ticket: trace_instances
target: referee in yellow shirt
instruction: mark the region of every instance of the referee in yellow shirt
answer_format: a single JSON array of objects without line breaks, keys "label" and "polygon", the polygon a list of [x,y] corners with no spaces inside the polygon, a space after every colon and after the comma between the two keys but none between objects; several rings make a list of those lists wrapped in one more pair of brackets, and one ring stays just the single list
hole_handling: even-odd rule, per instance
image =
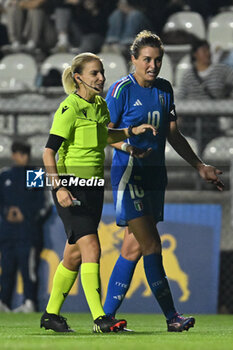
[{"label": "referee in yellow shirt", "polygon": [[[60,309],[72,286],[77,277],[79,268],[81,264],[81,280],[83,288],[94,322],[93,332],[116,332],[125,328],[127,324],[125,320],[117,320],[105,314],[102,307],[100,293],[99,263],[100,255],[100,245],[98,237],[98,226],[101,216],[103,203],[104,181],[104,149],[106,145],[124,140],[133,135],[138,135],[145,132],[151,132],[156,136],[156,130],[150,125],[145,124],[122,129],[110,129],[106,126],[110,123],[109,112],[105,100],[99,95],[103,90],[105,80],[103,65],[99,57],[91,53],[82,53],[74,58],[71,65],[64,70],[62,77],[63,87],[68,96],[60,105],[55,114],[48,141],[46,145],[43,157],[45,167],[53,186],[53,197],[59,215],[62,219],[67,236],[67,241],[64,251],[64,256],[56,271],[53,282],[53,286],[49,301],[45,311],[41,318],[41,327],[59,332],[72,332],[64,317],[60,315]],[[54,157],[58,151],[58,160]]]}]

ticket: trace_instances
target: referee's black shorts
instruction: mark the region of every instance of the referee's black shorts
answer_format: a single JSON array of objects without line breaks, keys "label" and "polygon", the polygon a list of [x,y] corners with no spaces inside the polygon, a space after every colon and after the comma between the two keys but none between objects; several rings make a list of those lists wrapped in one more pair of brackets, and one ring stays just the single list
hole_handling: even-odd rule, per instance
[{"label": "referee's black shorts", "polygon": [[72,194],[75,198],[81,202],[81,206],[72,206],[64,208],[58,203],[57,198],[55,191],[52,191],[53,198],[57,209],[58,214],[61,218],[66,232],[69,244],[75,244],[78,239],[84,236],[91,234],[98,234],[98,227],[101,217],[103,205],[104,191],[104,186],[97,187],[97,186],[73,186],[67,188]]}]

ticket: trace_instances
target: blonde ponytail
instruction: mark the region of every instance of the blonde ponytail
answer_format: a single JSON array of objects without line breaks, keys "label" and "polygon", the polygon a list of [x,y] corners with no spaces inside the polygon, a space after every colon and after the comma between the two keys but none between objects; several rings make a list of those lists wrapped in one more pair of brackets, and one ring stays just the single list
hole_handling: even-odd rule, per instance
[{"label": "blonde ponytail", "polygon": [[62,82],[64,90],[67,95],[74,93],[77,89],[78,87],[78,83],[75,83],[75,80],[73,76],[74,73],[80,73],[81,75],[84,65],[85,67],[85,64],[93,60],[97,60],[101,62],[102,65],[102,63],[100,59],[97,55],[94,54],[89,52],[85,52],[78,55],[73,58],[71,66],[69,66],[63,71],[62,78]]},{"label": "blonde ponytail", "polygon": [[62,78],[62,82],[65,93],[68,95],[75,92],[77,88],[73,78],[73,74],[71,70],[71,66],[69,66],[63,71]]}]

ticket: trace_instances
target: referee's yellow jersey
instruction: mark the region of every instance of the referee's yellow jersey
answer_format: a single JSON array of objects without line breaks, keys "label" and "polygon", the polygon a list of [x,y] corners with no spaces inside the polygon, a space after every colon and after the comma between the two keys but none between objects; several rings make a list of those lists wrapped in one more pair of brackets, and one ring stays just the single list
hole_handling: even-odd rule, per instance
[{"label": "referee's yellow jersey", "polygon": [[97,95],[93,104],[75,94],[70,94],[60,105],[54,116],[54,118],[50,133],[65,138],[58,152],[59,156],[57,163],[58,173],[61,174],[67,174],[86,179],[93,177],[103,178],[104,174],[104,149],[107,143],[107,126],[110,121],[109,112],[105,100],[101,97]]}]

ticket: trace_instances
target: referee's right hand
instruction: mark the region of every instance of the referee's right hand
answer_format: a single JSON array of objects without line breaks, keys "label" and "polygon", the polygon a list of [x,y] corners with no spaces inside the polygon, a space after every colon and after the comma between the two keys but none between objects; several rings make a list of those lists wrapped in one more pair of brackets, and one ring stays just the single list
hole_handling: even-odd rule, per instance
[{"label": "referee's right hand", "polygon": [[73,206],[73,200],[76,200],[76,198],[72,196],[71,192],[66,188],[64,187],[62,187],[57,190],[56,194],[58,202],[62,207],[66,207]]}]

